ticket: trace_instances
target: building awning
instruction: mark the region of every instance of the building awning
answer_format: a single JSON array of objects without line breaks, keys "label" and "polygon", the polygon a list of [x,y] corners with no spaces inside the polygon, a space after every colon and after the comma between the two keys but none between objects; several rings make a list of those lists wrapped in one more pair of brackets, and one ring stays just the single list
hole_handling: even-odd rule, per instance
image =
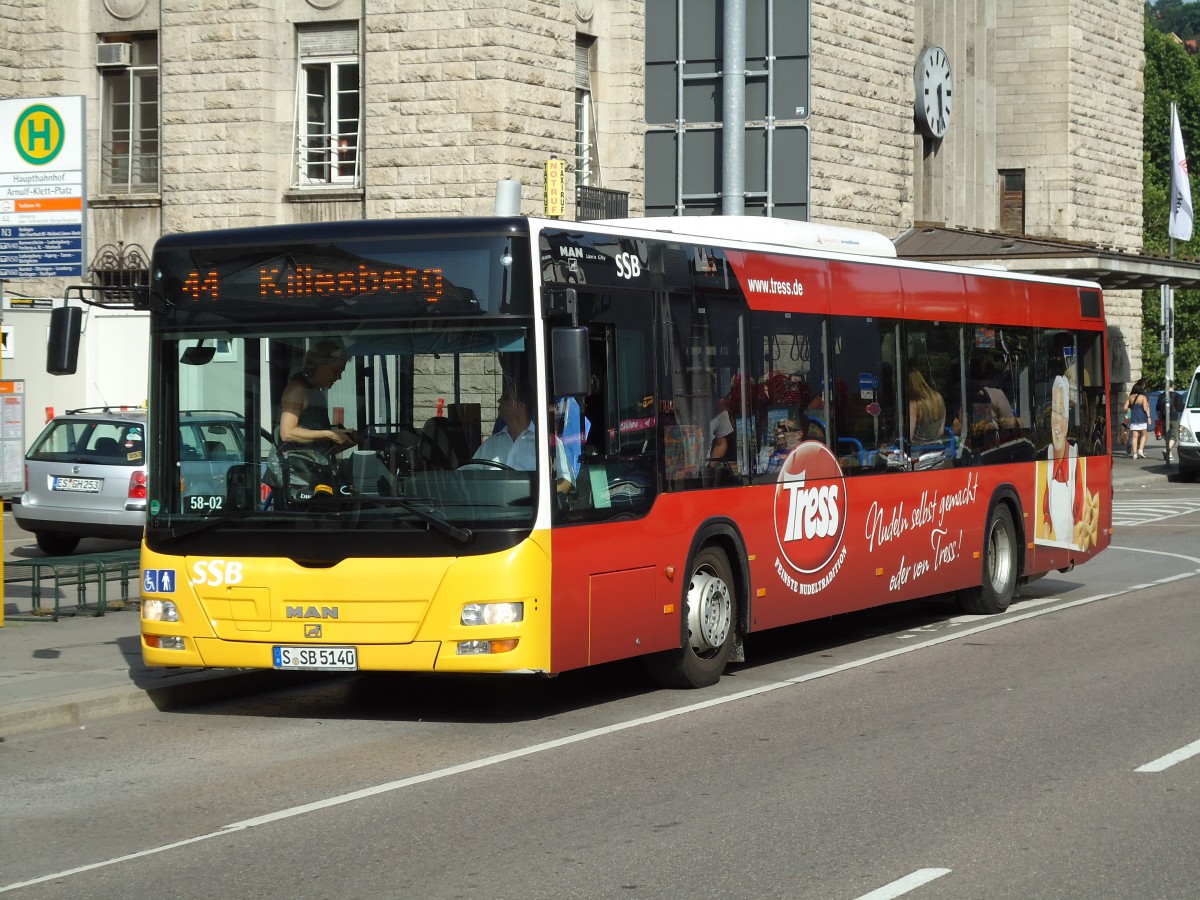
[{"label": "building awning", "polygon": [[1124,252],[1098,244],[1060,241],[1023,236],[955,229],[929,225],[916,225],[896,239],[895,244],[899,258],[973,266],[999,266],[1009,271],[1095,281],[1107,290],[1146,290],[1168,285],[1176,289],[1200,289],[1200,262]]}]

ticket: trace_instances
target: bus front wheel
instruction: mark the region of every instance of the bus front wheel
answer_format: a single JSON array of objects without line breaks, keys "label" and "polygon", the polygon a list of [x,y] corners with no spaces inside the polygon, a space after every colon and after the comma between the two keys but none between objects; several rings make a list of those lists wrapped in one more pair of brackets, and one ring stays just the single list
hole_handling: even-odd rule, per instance
[{"label": "bus front wheel", "polygon": [[1018,548],[1016,532],[1011,512],[1006,504],[1000,503],[992,510],[985,533],[983,551],[982,585],[961,592],[960,598],[963,609],[971,614],[996,614],[1004,612],[1010,604],[1015,594],[1018,572]]},{"label": "bus front wheel", "polygon": [[706,547],[697,554],[692,566],[684,612],[688,639],[681,648],[648,658],[647,664],[654,681],[669,687],[696,688],[710,686],[718,681],[730,658],[736,637],[736,600],[731,569],[726,555],[716,547]]}]

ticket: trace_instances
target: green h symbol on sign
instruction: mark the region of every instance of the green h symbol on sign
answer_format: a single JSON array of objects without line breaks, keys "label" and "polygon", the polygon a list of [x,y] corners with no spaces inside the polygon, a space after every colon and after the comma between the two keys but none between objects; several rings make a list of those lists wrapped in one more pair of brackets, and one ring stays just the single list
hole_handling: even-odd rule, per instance
[{"label": "green h symbol on sign", "polygon": [[23,111],[17,120],[14,132],[14,143],[19,154],[27,162],[34,165],[42,165],[54,159],[63,148],[65,141],[65,128],[61,117],[56,110],[46,104],[34,104]]}]

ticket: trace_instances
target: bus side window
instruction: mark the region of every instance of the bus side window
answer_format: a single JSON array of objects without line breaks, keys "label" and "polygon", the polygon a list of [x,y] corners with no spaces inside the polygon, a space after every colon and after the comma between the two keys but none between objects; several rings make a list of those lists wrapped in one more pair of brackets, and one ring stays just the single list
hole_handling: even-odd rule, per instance
[{"label": "bus side window", "polygon": [[959,324],[933,321],[911,321],[905,327],[906,367],[905,426],[909,441],[908,451],[912,470],[921,470],[950,467],[957,464],[960,456],[961,413],[962,409],[961,330]]},{"label": "bus side window", "polygon": [[768,312],[751,312],[750,342],[747,357],[748,376],[744,383],[738,382],[730,394],[738,417],[748,408],[750,435],[749,454],[752,479],[758,484],[777,480],[785,459],[801,442],[813,440],[828,444],[826,424],[829,410],[824,390],[826,379],[824,350],[823,317],[816,314]]},{"label": "bus side window", "polygon": [[650,300],[642,295],[592,294],[579,291],[580,321],[588,326],[591,369],[591,392],[581,401],[553,397],[556,436],[563,441],[574,473],[574,488],[561,498],[556,512],[561,521],[582,522],[643,513],[650,508],[658,489],[658,418],[660,414],[655,395],[652,320],[648,313]]},{"label": "bus side window", "polygon": [[900,432],[897,338],[898,322],[890,319],[835,317],[831,321],[833,397],[833,447],[845,474],[907,469],[907,458]]},{"label": "bus side window", "polygon": [[663,340],[666,351],[666,365],[661,392],[664,398],[662,437],[666,485],[671,491],[724,486],[741,482],[750,465],[749,425],[741,405],[743,349],[741,343],[744,325],[740,297],[727,293],[707,293],[703,295],[675,294],[669,297],[663,325]]},{"label": "bus side window", "polygon": [[1108,433],[1103,375],[1103,342],[1100,335],[1081,333],[1078,337],[1079,368],[1081,399],[1081,409],[1084,416],[1084,451],[1086,455],[1104,456],[1108,454],[1109,437]]},{"label": "bus side window", "polygon": [[1027,329],[991,328],[976,327],[968,330],[967,394],[965,408],[964,440],[971,453],[972,462],[986,464],[1033,460],[1035,456],[1034,434],[1037,400],[1031,362],[1037,351],[1034,334]]}]

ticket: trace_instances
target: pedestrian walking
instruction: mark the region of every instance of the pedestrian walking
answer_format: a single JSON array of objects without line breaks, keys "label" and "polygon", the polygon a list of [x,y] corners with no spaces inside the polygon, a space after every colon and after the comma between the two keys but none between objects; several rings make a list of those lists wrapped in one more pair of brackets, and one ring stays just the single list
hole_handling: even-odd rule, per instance
[{"label": "pedestrian walking", "polygon": [[1173,462],[1174,449],[1178,442],[1180,418],[1184,409],[1184,400],[1183,395],[1175,390],[1175,383],[1172,379],[1167,386],[1167,390],[1160,395],[1157,405],[1157,414],[1160,421],[1166,422],[1168,414],[1167,398],[1170,397],[1169,421],[1166,425],[1165,430],[1166,445],[1164,451],[1164,460],[1168,463]]},{"label": "pedestrian walking", "polygon": [[1144,448],[1148,433],[1150,418],[1150,406],[1145,390],[1144,380],[1139,379],[1133,386],[1126,401],[1125,409],[1129,414],[1129,426],[1131,437],[1130,451],[1132,458],[1145,458]]}]

